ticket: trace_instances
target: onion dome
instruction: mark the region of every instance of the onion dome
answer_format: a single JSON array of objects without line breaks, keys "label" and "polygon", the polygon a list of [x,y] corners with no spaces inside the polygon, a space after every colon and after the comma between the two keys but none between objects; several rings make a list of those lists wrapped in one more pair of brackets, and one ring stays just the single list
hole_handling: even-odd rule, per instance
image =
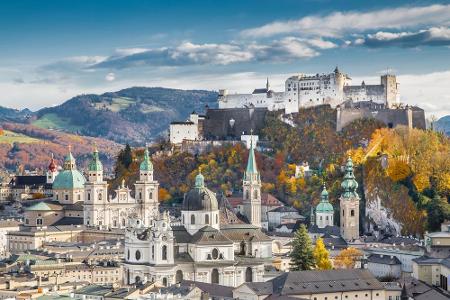
[{"label": "onion dome", "polygon": [[147,147],[144,152],[144,159],[141,163],[140,166],[140,170],[143,171],[153,171],[153,165],[149,157],[149,152]]},{"label": "onion dome", "polygon": [[328,200],[328,192],[326,189],[325,185],[324,184],[323,190],[321,194],[321,199],[320,203],[316,206],[316,213],[322,213],[333,212],[334,210],[333,206],[332,205]]},{"label": "onion dome", "polygon": [[97,148],[95,145],[92,157],[92,159],[89,163],[88,168],[89,171],[103,171],[103,166],[99,158],[99,153]]},{"label": "onion dome", "polygon": [[53,152],[51,155],[51,159],[50,163],[48,167],[48,170],[51,172],[56,172],[57,170],[57,165],[54,159]]},{"label": "onion dome", "polygon": [[187,211],[209,211],[218,210],[218,202],[215,194],[204,185],[204,177],[200,172],[195,179],[195,187],[192,189],[185,195],[182,206],[182,210]]},{"label": "onion dome", "polygon": [[345,169],[345,174],[344,179],[341,185],[343,192],[342,196],[345,198],[355,197],[359,197],[356,191],[358,187],[358,184],[355,178],[353,171],[353,163],[350,157],[349,157],[346,164]]},{"label": "onion dome", "polygon": [[86,181],[83,175],[76,168],[75,159],[71,153],[69,147],[69,152],[64,161],[64,170],[57,175],[54,180],[52,186],[53,189],[63,189],[65,190],[80,189],[84,188],[84,185]]}]

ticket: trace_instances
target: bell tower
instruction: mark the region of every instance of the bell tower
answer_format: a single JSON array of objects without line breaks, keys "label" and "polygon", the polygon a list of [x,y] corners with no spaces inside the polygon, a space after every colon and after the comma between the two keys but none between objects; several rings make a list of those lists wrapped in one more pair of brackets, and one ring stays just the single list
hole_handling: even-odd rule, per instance
[{"label": "bell tower", "polygon": [[359,238],[359,201],[360,199],[357,193],[358,184],[355,178],[353,171],[353,162],[349,156],[345,168],[345,174],[344,179],[341,185],[343,192],[340,198],[340,232],[342,237],[347,241],[351,241]]},{"label": "bell tower", "polygon": [[92,154],[92,158],[88,165],[88,179],[85,185],[84,217],[84,225],[89,226],[110,226],[109,217],[104,210],[104,207],[107,201],[107,182],[103,180],[103,166],[99,158],[99,153],[97,147],[95,146]]},{"label": "bell tower", "polygon": [[261,184],[260,175],[257,169],[256,161],[254,151],[253,143],[253,139],[251,139],[251,143],[247,165],[243,181],[243,198],[244,214],[247,218],[250,224],[261,227]]},{"label": "bell tower", "polygon": [[144,224],[148,226],[153,218],[158,215],[159,211],[158,194],[159,183],[153,179],[153,165],[150,159],[148,148],[144,149],[144,158],[140,165],[139,179],[135,184],[135,197],[138,204],[139,202],[139,209],[141,218],[144,222]]}]

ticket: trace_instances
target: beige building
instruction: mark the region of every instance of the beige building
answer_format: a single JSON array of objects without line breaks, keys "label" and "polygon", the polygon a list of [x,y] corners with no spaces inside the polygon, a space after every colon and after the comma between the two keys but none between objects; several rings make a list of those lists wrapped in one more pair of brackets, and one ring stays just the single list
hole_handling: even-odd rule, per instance
[{"label": "beige building", "polygon": [[450,258],[443,259],[441,258],[431,258],[426,256],[413,260],[413,277],[426,283],[430,285],[437,286],[441,288],[446,291],[450,291]]},{"label": "beige building", "polygon": [[[367,270],[355,269],[353,270],[306,271],[298,271],[288,272],[266,282],[248,282],[241,285],[233,290],[233,297],[237,299],[247,300],[276,299],[284,297],[317,300],[344,300],[348,299],[369,300],[387,300],[385,286],[380,282]],[[400,290],[396,295],[400,296]]]}]

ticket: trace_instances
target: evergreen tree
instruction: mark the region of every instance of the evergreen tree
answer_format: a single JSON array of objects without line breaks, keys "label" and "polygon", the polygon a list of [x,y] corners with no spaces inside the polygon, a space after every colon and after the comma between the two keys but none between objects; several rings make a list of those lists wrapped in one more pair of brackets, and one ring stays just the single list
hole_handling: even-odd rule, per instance
[{"label": "evergreen tree", "polygon": [[123,154],[122,160],[122,164],[128,169],[132,162],[132,152],[131,148],[129,144],[126,144]]},{"label": "evergreen tree", "polygon": [[428,214],[428,229],[432,231],[439,230],[441,223],[450,218],[450,205],[444,197],[440,197],[437,193],[430,202],[427,210]]},{"label": "evergreen tree", "polygon": [[293,241],[292,240],[293,245],[293,249],[290,255],[291,259],[290,268],[292,271],[305,270],[311,270],[315,266],[315,262],[311,240],[309,236],[305,225],[303,223],[295,234]]},{"label": "evergreen tree", "polygon": [[313,253],[316,264],[316,268],[320,270],[328,270],[332,269],[332,265],[330,260],[329,257],[329,253],[327,249],[326,249],[322,238],[319,238],[316,242],[315,248]]}]

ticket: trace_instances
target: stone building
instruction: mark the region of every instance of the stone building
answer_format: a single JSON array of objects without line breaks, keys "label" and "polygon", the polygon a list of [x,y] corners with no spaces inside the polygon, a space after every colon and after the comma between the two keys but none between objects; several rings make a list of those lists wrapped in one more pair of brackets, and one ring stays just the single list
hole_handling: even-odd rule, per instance
[{"label": "stone building", "polygon": [[[145,224],[137,217],[126,230],[125,243],[124,282],[128,284],[134,284],[138,282],[156,282],[166,286],[179,282],[184,279],[233,286],[237,286],[243,282],[262,281],[265,263],[270,263],[272,256],[272,239],[265,235],[260,229],[261,219],[260,186],[259,176],[254,159],[253,147],[251,148],[247,169],[243,182],[245,191],[249,191],[248,200],[244,205],[247,218],[250,224],[239,222],[236,216],[229,218],[233,211],[220,208],[215,194],[205,186],[203,174],[199,173],[196,177],[194,187],[185,195],[182,206],[180,223],[174,222],[166,211],[152,221],[150,225]],[[235,221],[226,223],[231,219]]]}]

